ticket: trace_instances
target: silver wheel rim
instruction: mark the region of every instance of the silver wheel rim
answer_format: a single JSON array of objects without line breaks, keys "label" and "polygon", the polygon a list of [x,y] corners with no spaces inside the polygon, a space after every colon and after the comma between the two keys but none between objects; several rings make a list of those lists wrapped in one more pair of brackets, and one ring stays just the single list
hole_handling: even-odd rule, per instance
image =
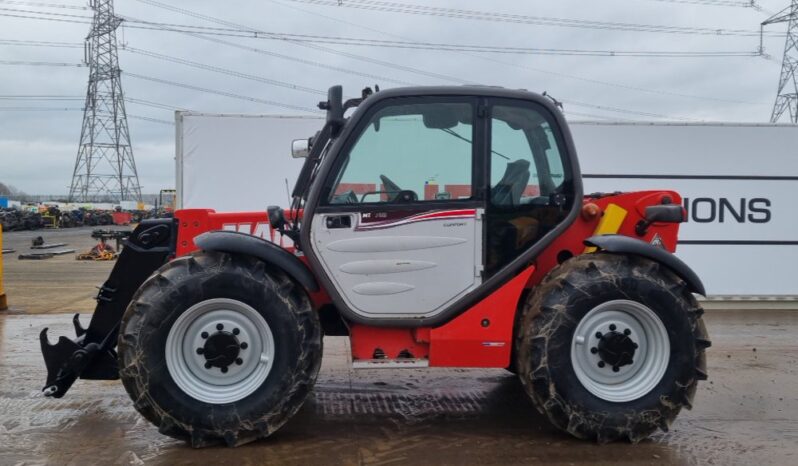
[{"label": "silver wheel rim", "polygon": [[[626,402],[638,399],[649,393],[661,380],[668,366],[670,355],[670,344],[667,330],[658,316],[648,307],[638,302],[627,300],[612,300],[596,306],[581,319],[574,333],[571,346],[571,362],[577,377],[583,386],[592,394],[604,400],[612,402]],[[597,351],[601,342],[600,334],[606,337],[609,332],[617,332],[625,334],[637,345],[632,358],[633,362],[614,368],[605,362]]]},{"label": "silver wheel rim", "polygon": [[[181,390],[194,399],[213,404],[231,403],[245,398],[259,388],[268,377],[273,364],[275,348],[273,335],[267,322],[254,308],[240,301],[224,298],[217,298],[203,301],[192,306],[180,315],[170,330],[166,342],[165,353],[168,372]],[[224,337],[229,339],[232,334],[238,345],[238,359],[223,369],[216,366],[206,367],[209,363],[203,351],[209,338],[213,337],[218,339],[221,332],[230,333]]]}]

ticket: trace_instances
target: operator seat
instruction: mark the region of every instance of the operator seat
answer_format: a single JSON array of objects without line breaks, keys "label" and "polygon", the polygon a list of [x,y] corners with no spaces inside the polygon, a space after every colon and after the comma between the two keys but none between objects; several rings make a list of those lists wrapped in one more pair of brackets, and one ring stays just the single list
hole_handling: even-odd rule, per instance
[{"label": "operator seat", "polygon": [[502,178],[491,190],[491,203],[496,206],[515,206],[520,204],[521,197],[526,187],[530,177],[530,162],[526,160],[520,159],[507,164],[505,172]]}]

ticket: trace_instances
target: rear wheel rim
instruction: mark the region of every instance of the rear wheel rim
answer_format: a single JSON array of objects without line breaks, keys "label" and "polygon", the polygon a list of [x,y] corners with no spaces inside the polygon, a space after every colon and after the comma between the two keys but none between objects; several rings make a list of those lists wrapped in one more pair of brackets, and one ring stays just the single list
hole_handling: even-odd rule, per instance
[{"label": "rear wheel rim", "polygon": [[613,402],[629,402],[640,398],[651,392],[662,379],[668,366],[670,358],[670,343],[666,327],[654,311],[641,303],[629,300],[614,300],[600,304],[589,311],[580,321],[573,335],[571,347],[571,361],[576,376],[585,389],[602,400]]},{"label": "rear wheel rim", "polygon": [[223,404],[236,402],[250,395],[264,383],[272,368],[275,352],[274,336],[266,320],[252,307],[241,301],[225,298],[214,298],[197,303],[181,314],[170,329],[165,346],[165,354],[168,371],[176,385],[189,396],[197,400],[213,404]]}]

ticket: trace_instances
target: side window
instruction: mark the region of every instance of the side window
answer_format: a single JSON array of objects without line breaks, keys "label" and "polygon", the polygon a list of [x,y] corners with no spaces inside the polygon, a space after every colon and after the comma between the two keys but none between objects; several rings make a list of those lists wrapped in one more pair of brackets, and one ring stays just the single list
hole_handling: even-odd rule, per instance
[{"label": "side window", "polygon": [[328,200],[329,204],[396,203],[422,201],[470,199],[472,195],[472,170],[473,112],[471,103],[410,103],[384,107],[373,115],[351,148],[338,173]]},{"label": "side window", "polygon": [[564,161],[564,155],[550,121],[533,104],[497,105],[491,107],[490,140],[490,193],[487,213],[486,274],[489,277],[527,250],[567,217],[569,205],[573,200],[573,186]]},{"label": "side window", "polygon": [[550,196],[564,181],[564,169],[558,146],[549,123],[533,110],[511,107],[495,106],[491,123],[491,166],[490,197],[492,205],[503,207],[521,206],[544,201],[540,196]]}]

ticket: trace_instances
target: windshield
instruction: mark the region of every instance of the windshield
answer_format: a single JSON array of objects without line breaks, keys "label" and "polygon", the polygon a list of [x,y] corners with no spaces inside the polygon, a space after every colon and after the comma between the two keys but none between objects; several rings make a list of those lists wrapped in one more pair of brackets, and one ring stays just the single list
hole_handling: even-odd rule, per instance
[{"label": "windshield", "polygon": [[472,195],[473,123],[472,103],[466,102],[426,102],[424,103],[395,104],[384,107],[372,115],[347,153],[338,171],[333,187],[326,200],[332,204],[378,203],[470,199]]}]

